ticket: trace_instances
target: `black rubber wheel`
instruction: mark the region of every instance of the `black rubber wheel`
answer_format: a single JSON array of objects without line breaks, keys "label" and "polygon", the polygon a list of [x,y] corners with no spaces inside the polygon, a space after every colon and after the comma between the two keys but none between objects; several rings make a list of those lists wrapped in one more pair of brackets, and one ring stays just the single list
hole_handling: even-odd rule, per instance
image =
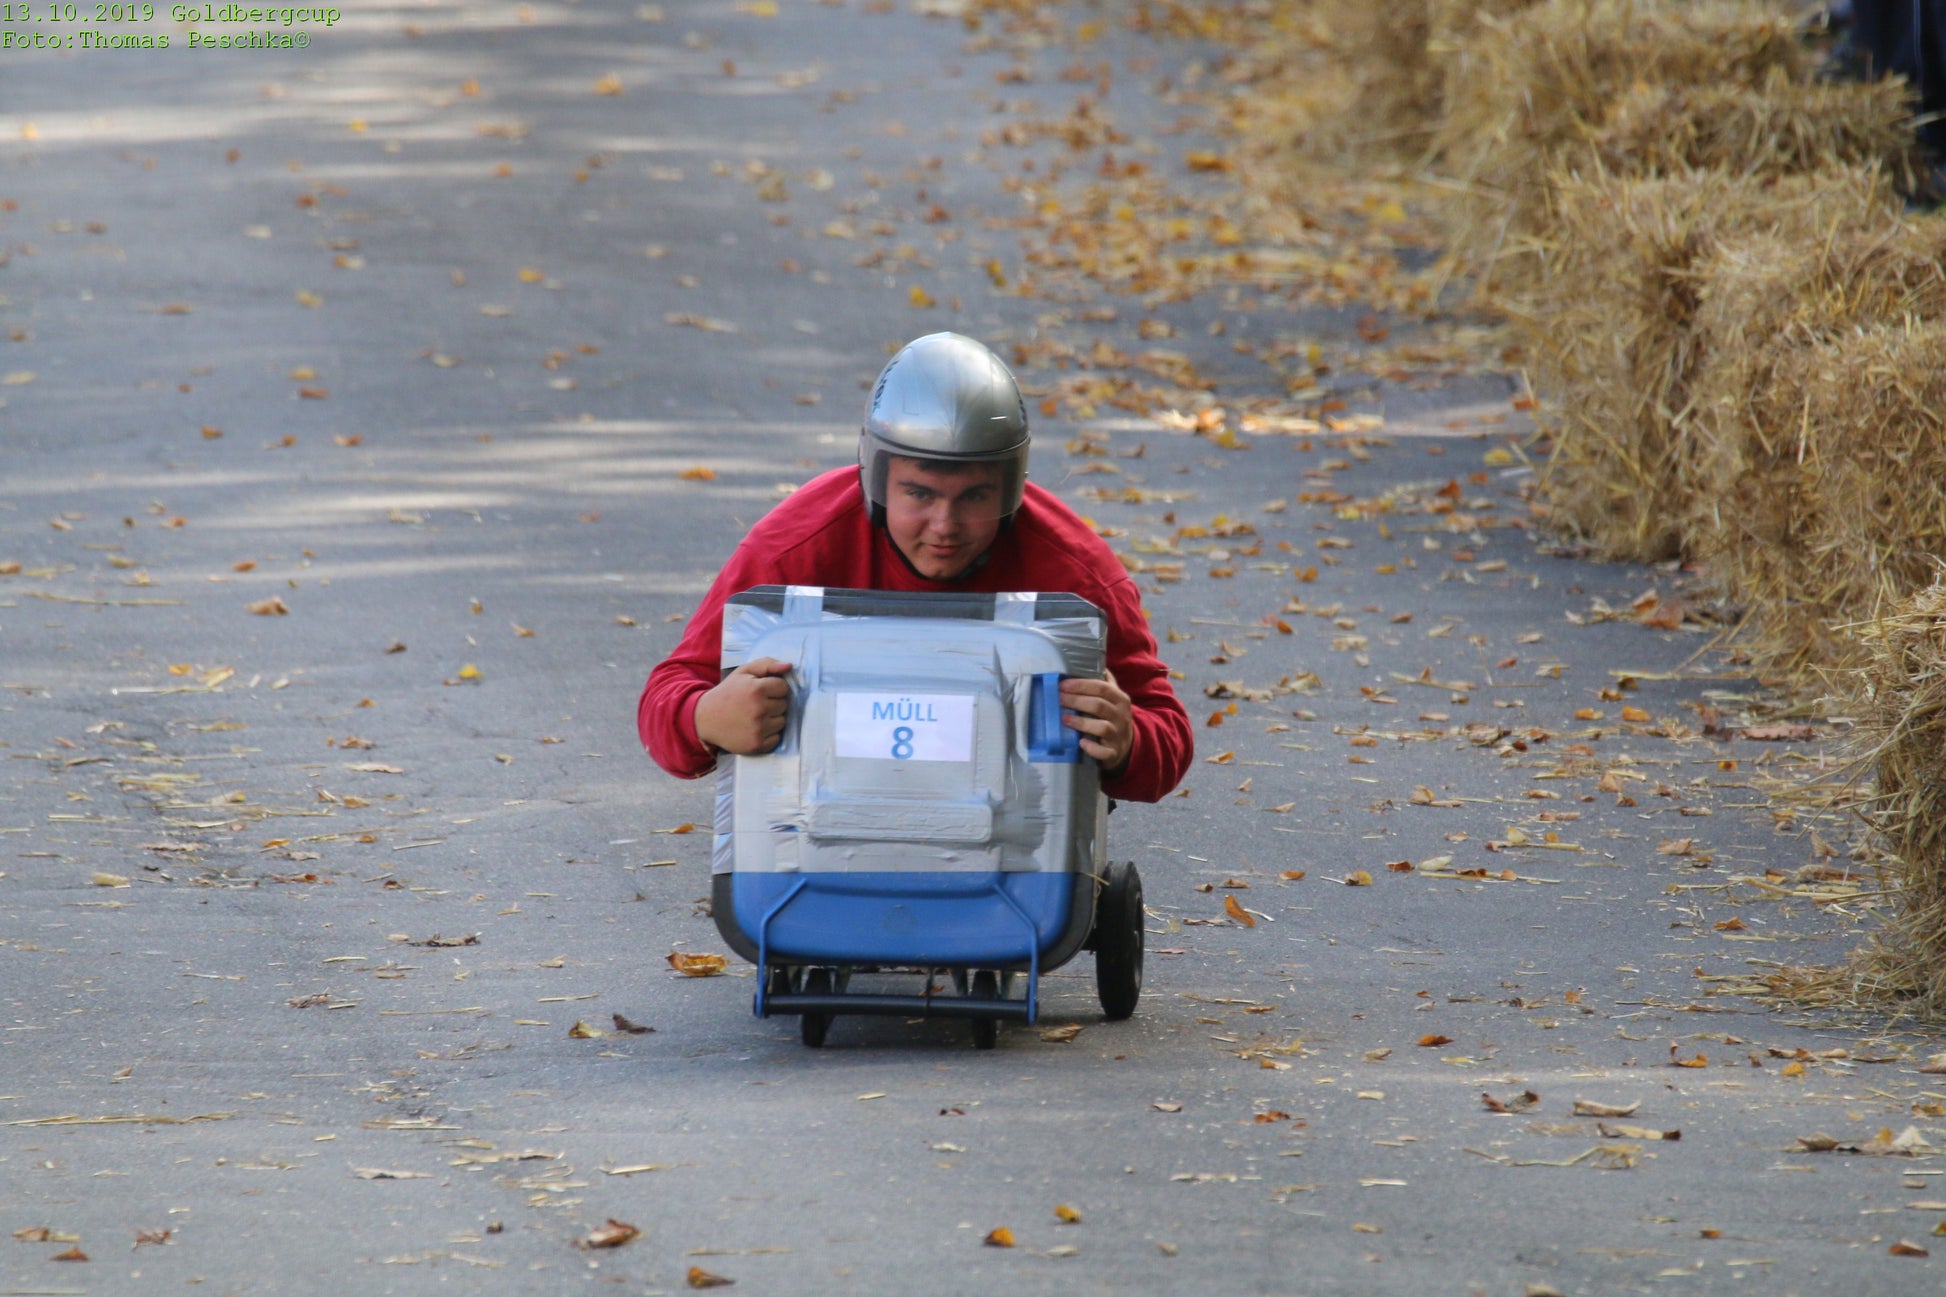
[{"label": "black rubber wheel", "polygon": [[[1000,998],[1000,981],[996,972],[982,971],[972,975],[969,985],[969,998],[995,1000]],[[998,1020],[994,1018],[975,1018],[970,1020],[973,1042],[976,1050],[990,1050],[996,1048],[998,1031]]]},{"label": "black rubber wheel", "polygon": [[1142,886],[1139,874],[1133,862],[1110,862],[1098,901],[1094,935],[1098,997],[1108,1021],[1122,1021],[1133,1015],[1141,994],[1144,957],[1144,919]]},{"label": "black rubber wheel", "polygon": [[[829,1012],[806,1011],[800,1015],[801,1042],[808,1048],[822,1048],[835,1015]],[[805,975],[803,993],[809,995],[826,995],[831,993],[833,986],[830,971],[820,968],[814,968]]]}]

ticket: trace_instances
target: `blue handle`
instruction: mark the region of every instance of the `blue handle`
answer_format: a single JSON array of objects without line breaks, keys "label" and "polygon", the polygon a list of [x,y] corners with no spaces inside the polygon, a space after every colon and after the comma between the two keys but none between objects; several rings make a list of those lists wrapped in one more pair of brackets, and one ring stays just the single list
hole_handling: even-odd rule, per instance
[{"label": "blue handle", "polygon": [[1063,725],[1059,694],[1062,676],[1057,672],[1037,674],[1032,678],[1028,742],[1029,761],[1063,763],[1076,763],[1081,759],[1080,738],[1078,732]]}]

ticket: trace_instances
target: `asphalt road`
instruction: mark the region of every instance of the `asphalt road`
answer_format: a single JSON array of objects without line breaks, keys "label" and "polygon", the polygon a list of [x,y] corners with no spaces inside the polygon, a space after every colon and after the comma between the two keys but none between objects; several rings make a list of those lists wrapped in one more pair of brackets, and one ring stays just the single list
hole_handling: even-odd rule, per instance
[{"label": "asphalt road", "polygon": [[[1114,151],[1191,195],[1223,185],[1184,151],[1218,147],[1181,91],[1214,51],[1131,32],[1114,6],[982,22],[850,2],[352,5],[302,49],[197,49],[164,17],[172,48],[0,51],[0,1231],[0,1293],[670,1292],[701,1269],[771,1293],[1917,1293],[1938,1291],[1937,1260],[1891,1254],[1946,1219],[1929,1146],[1870,1156],[1882,1127],[1946,1146],[1933,1039],[1773,1009],[1730,993],[1771,964],[1835,962],[1872,886],[1845,876],[1845,828],[1770,804],[1822,748],[1734,737],[1768,706],[1696,623],[1665,617],[1684,577],[1562,558],[1528,523],[1508,378],[1457,366],[1345,385],[1339,428],[1200,436],[1132,410],[1083,409],[1091,349],[1163,346],[1197,366],[1231,407],[1316,415],[1238,339],[1357,352],[1368,306],[1235,286],[1147,301],[1050,268],[1045,219]],[[822,1052],[750,1012],[750,976],[680,977],[664,956],[721,949],[706,910],[710,788],[665,779],[637,749],[634,696],[730,545],[792,482],[850,459],[865,384],[904,339],[948,326],[1018,349],[1040,416],[1034,473],[1103,526],[1136,566],[1200,739],[1186,795],[1115,814],[1115,851],[1141,862],[1151,909],[1148,991],[1134,1021],[1101,1022],[1086,955],[1045,980],[1043,1020],[976,1054],[962,1024],[840,1019]],[[613,1249],[576,1246],[613,1219],[641,1232]]]}]

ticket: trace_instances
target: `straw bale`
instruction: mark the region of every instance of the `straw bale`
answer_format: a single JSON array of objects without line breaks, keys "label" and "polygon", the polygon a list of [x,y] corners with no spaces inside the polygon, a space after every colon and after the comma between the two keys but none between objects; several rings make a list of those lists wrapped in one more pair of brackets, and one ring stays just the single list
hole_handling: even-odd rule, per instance
[{"label": "straw bale", "polygon": [[1324,7],[1329,24],[1342,34],[1352,53],[1361,84],[1352,111],[1367,130],[1376,125],[1415,147],[1422,147],[1445,110],[1449,81],[1463,70],[1461,57],[1482,17],[1501,18],[1533,7],[1542,0],[1408,0],[1392,5],[1373,4],[1366,0],[1333,0]]},{"label": "straw bale", "polygon": [[1909,191],[1915,182],[1917,139],[1912,126],[1913,108],[1909,89],[1901,82],[1792,82],[1781,67],[1773,67],[1760,85],[1638,85],[1626,93],[1591,140],[1592,150],[1611,172],[1652,175],[1702,167],[1758,176],[1803,173],[1843,163],[1883,163],[1901,188]]},{"label": "straw bale", "polygon": [[1506,287],[1530,283],[1540,267],[1529,237],[1544,227],[1551,176],[1588,172],[1648,176],[1710,165],[1739,175],[1772,176],[1845,164],[1878,165],[1899,174],[1909,165],[1910,134],[1897,129],[1897,89],[1813,85],[1812,53],[1800,36],[1800,21],[1777,4],[1754,0],[1640,0],[1553,0],[1507,17],[1481,16],[1450,62],[1445,113],[1434,146],[1468,195],[1453,211],[1458,255]]},{"label": "straw bale", "polygon": [[1765,666],[1804,677],[1819,666],[1847,666],[1857,661],[1861,645],[1844,627],[1877,614],[1928,583],[1936,556],[1946,555],[1946,322],[1904,319],[1846,329],[1833,339],[1780,347],[1769,367],[1769,382],[1753,396],[1740,438],[1709,442],[1706,480],[1714,489],[1697,501],[1711,522],[1707,558],[1712,576],[1731,598],[1748,606],[1744,642]]},{"label": "straw bale", "polygon": [[1946,580],[1936,579],[1860,630],[1865,659],[1858,674],[1859,740],[1869,753],[1875,787],[1863,813],[1888,853],[1894,903],[1888,926],[1852,960],[1856,988],[1865,995],[1913,997],[1915,1007],[1929,1017],[1946,1016]]},{"label": "straw bale", "polygon": [[1891,220],[1892,192],[1879,172],[1840,168],[1829,173],[1772,179],[1705,171],[1665,178],[1559,177],[1554,181],[1544,275],[1513,311],[1512,320],[1532,359],[1534,388],[1547,404],[1554,451],[1540,485],[1556,521],[1614,558],[1657,562],[1685,550],[1684,520],[1694,512],[1684,494],[1695,488],[1694,443],[1687,426],[1693,387],[1705,353],[1695,327],[1700,307],[1700,267],[1713,261],[1723,240],[1762,231],[1781,241],[1817,243],[1835,226],[1862,219]]},{"label": "straw bale", "polygon": [[1853,661],[1859,648],[1828,625],[1858,620],[1925,583],[1925,553],[1946,554],[1946,520],[1937,497],[1946,486],[1946,441],[1941,439],[1942,385],[1939,324],[1946,324],[1946,217],[1868,220],[1825,239],[1758,237],[1724,246],[1706,270],[1696,331],[1703,363],[1693,389],[1695,451],[1679,469],[1695,476],[1679,490],[1690,506],[1683,530],[1725,596],[1752,609],[1746,644],[1768,665],[1801,675],[1816,665]]}]

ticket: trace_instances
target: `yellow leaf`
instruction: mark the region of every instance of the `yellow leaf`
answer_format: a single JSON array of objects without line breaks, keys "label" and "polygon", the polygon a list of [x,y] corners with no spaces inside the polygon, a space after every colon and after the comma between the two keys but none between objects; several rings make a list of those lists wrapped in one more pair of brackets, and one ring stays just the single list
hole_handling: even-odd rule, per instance
[{"label": "yellow leaf", "polygon": [[1057,1204],[1054,1209],[1054,1213],[1057,1219],[1066,1224],[1080,1224],[1083,1218],[1081,1212],[1067,1204]]},{"label": "yellow leaf", "polygon": [[468,663],[463,665],[457,674],[458,678],[464,680],[483,680],[483,675],[475,664]]},{"label": "yellow leaf", "polygon": [[611,72],[600,77],[594,84],[594,92],[599,95],[610,96],[617,96],[623,94],[623,85],[618,75]]},{"label": "yellow leaf", "polygon": [[1621,716],[1624,721],[1635,723],[1647,723],[1651,718],[1650,713],[1643,709],[1631,706],[1625,706],[1622,710]]},{"label": "yellow leaf", "polygon": [[985,1237],[983,1241],[985,1245],[994,1247],[1011,1248],[1015,1246],[1015,1237],[1009,1228],[1002,1226],[991,1230]]},{"label": "yellow leaf", "polygon": [[1346,886],[1371,886],[1373,877],[1366,870],[1357,870],[1345,879]]},{"label": "yellow leaf", "polygon": [[309,290],[297,290],[296,299],[299,303],[308,308],[315,308],[323,304],[321,296]]},{"label": "yellow leaf", "polygon": [[17,371],[6,374],[0,381],[0,385],[11,386],[20,386],[35,382],[36,374],[32,371]]},{"label": "yellow leaf", "polygon": [[908,297],[910,305],[916,309],[923,309],[930,308],[936,305],[936,300],[921,286],[914,284],[909,290]]},{"label": "yellow leaf", "polygon": [[534,267],[522,267],[517,272],[517,279],[523,283],[535,283],[542,282],[545,278],[544,272]]},{"label": "yellow leaf", "polygon": [[734,1283],[733,1279],[711,1273],[696,1266],[690,1266],[686,1276],[686,1285],[693,1289],[704,1289],[730,1285]]},{"label": "yellow leaf", "polygon": [[98,887],[118,888],[131,886],[128,878],[117,874],[102,872],[94,872],[91,876],[91,882]]},{"label": "yellow leaf", "polygon": [[1229,917],[1248,927],[1255,928],[1257,920],[1237,902],[1234,895],[1226,895],[1224,899],[1224,910]]},{"label": "yellow leaf", "polygon": [[710,481],[715,479],[717,475],[714,470],[704,466],[694,466],[680,471],[678,476],[681,480],[698,481]]},{"label": "yellow leaf", "polygon": [[[591,1026],[584,1021],[578,1019],[570,1029],[568,1034],[571,1039],[600,1039],[606,1037],[609,1033]],[[595,1243],[590,1246],[600,1246]]]},{"label": "yellow leaf", "polygon": [[736,6],[738,11],[754,17],[773,18],[779,15],[779,7],[776,0],[742,0]]},{"label": "yellow leaf", "polygon": [[727,958],[721,954],[674,951],[666,957],[671,967],[684,975],[694,977],[706,977],[722,974],[727,964]]}]

